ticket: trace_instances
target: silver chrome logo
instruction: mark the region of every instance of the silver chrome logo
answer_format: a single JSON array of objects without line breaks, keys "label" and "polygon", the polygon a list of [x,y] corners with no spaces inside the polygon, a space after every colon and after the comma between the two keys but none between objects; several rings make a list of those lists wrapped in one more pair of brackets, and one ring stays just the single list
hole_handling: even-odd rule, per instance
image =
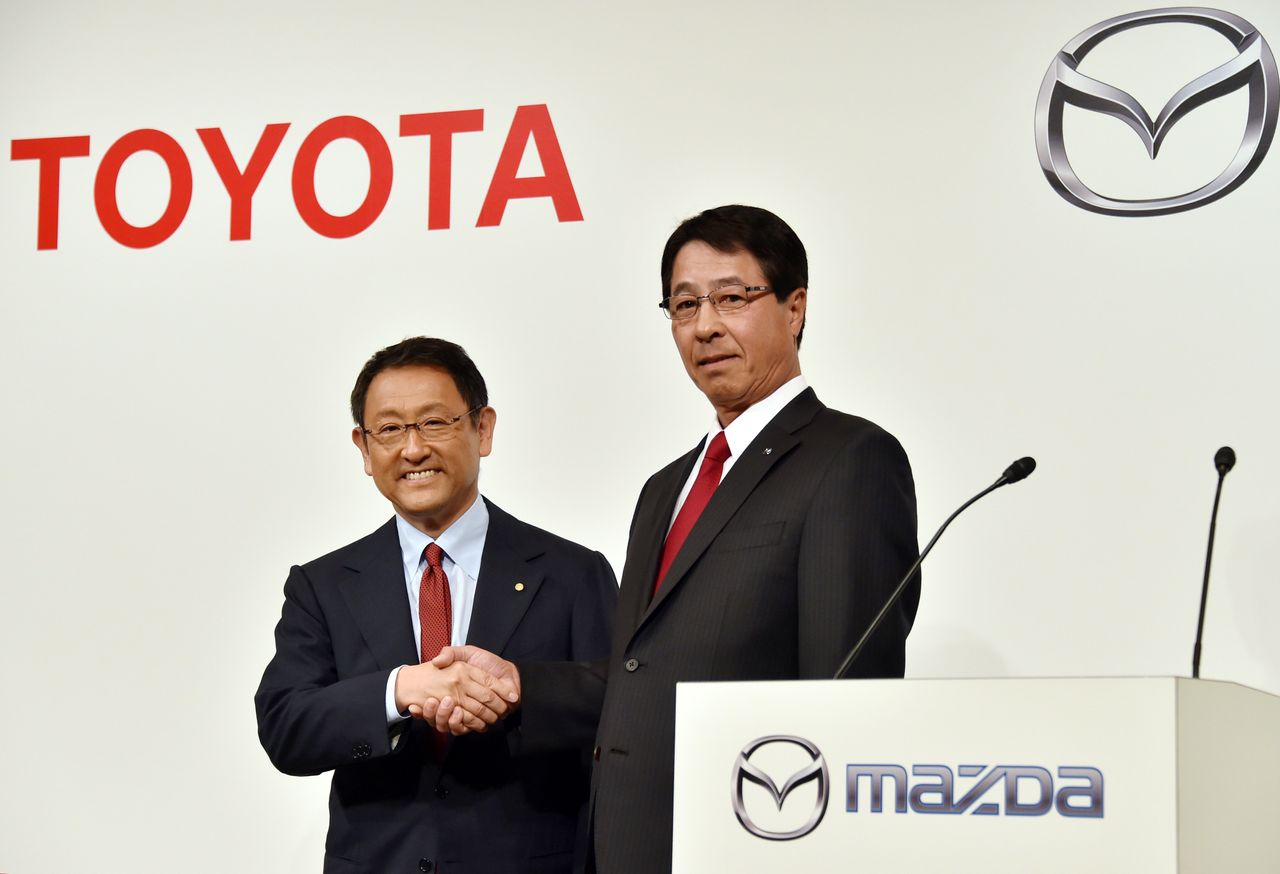
[{"label": "silver chrome logo", "polygon": [[[1131,13],[1100,22],[1079,34],[1064,46],[1046,71],[1036,104],[1035,133],[1039,162],[1051,186],[1067,201],[1086,210],[1117,216],[1153,216],[1189,210],[1221,198],[1245,182],[1263,160],[1275,132],[1280,101],[1280,75],[1268,44],[1249,22],[1229,12],[1201,7],[1170,7]],[[1243,140],[1229,164],[1216,178],[1200,188],[1172,197],[1136,200],[1113,199],[1092,191],[1075,175],[1063,145],[1063,108],[1065,103],[1114,117],[1130,126],[1142,140],[1151,158],[1155,158],[1166,135],[1176,122],[1193,109],[1248,85],[1249,105]],[[1129,93],[1079,73],[1077,67],[1089,52],[1105,39],[1127,29],[1159,23],[1188,23],[1208,27],[1231,41],[1238,53],[1235,58],[1193,80],[1174,94],[1153,122],[1143,107]]]},{"label": "silver chrome logo", "polygon": [[[826,811],[830,788],[829,774],[824,757],[816,746],[803,738],[784,735],[771,735],[758,738],[744,747],[735,760],[731,781],[731,798],[735,815],[744,828],[753,835],[770,840],[791,840],[802,837],[813,831],[821,821]],[[747,813],[744,801],[744,780],[762,786],[769,794],[780,812],[788,795],[796,788],[814,780],[818,781],[816,802],[812,811],[802,825],[790,831],[771,831],[758,826]],[[760,748],[771,744],[791,744],[799,747],[807,753],[811,761],[787,778],[780,789],[771,777],[749,760]]]}]

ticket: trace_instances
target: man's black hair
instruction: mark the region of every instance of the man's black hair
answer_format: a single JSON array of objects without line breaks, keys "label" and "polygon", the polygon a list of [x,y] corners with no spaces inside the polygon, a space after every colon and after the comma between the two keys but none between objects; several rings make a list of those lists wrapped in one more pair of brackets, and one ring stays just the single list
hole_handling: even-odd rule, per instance
[{"label": "man's black hair", "polygon": [[[663,251],[661,266],[663,299],[669,296],[673,265],[679,251],[689,242],[700,241],[721,252],[728,253],[746,251],[756,259],[778,300],[786,300],[796,288],[808,288],[808,268],[805,248],[795,232],[781,218],[762,208],[740,205],[727,205],[707,210],[682,222],[670,236]],[[798,350],[803,333],[803,324],[795,342]]]},{"label": "man's black hair", "polygon": [[[369,387],[376,376],[386,370],[402,367],[420,366],[437,368],[449,374],[468,409],[480,408],[489,404],[485,381],[472,360],[461,346],[443,339],[423,337],[412,337],[376,352],[364,365],[358,376],[350,397],[351,413],[356,426],[364,428],[364,409]],[[478,410],[472,414],[473,421],[478,421]]]}]

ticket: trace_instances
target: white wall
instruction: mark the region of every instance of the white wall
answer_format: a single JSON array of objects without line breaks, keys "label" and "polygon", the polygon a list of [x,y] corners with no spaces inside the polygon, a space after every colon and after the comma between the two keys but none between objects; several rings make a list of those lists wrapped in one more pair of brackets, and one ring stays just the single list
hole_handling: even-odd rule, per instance
[{"label": "white wall", "polygon": [[[97,872],[318,870],[325,827],[327,778],[294,779],[274,773],[256,741],[251,695],[270,653],[286,570],[373,529],[389,514],[349,444],[345,400],[358,368],[373,350],[418,332],[462,342],[485,373],[499,417],[495,454],[484,464],[483,490],[509,511],[606,552],[619,572],[634,499],[645,476],[696,442],[711,412],[682,371],[657,308],[660,246],[681,218],[722,202],[758,203],[788,219],[811,252],[811,292],[803,369],[825,403],[879,421],[905,444],[916,472],[923,542],[950,511],[1024,453],[1041,463],[1032,480],[992,496],[955,525],[926,567],[924,597],[907,656],[911,676],[1187,674],[1218,446],[1229,442],[1241,457],[1225,488],[1202,673],[1280,692],[1280,588],[1268,548],[1280,523],[1275,327],[1280,156],[1272,156],[1241,189],[1204,209],[1160,218],[1117,219],[1079,211],[1050,190],[1036,160],[1032,124],[1039,82],[1058,48],[1093,22],[1138,8],[1116,3],[650,3],[625,12],[594,4],[216,4],[187,12],[152,0],[96,6],[53,1],[2,6],[0,132],[5,140],[89,135],[90,156],[63,161],[58,249],[36,249],[37,164],[0,159],[0,362],[8,403],[0,440],[6,568],[0,601],[0,870],[36,874],[91,865]],[[1068,110],[1067,143],[1085,181],[1122,196],[1181,192],[1215,176],[1239,143],[1246,102],[1238,92],[1180,121],[1154,164],[1120,122]],[[347,240],[318,236],[299,218],[290,189],[292,160],[307,132],[339,114],[366,118],[387,138],[396,170],[389,204],[371,228]],[[136,128],[159,128],[180,142],[194,173],[191,211],[168,241],[135,251],[110,239],[94,212],[94,173],[111,143]],[[512,201],[499,227],[473,227],[517,105],[547,104],[585,219],[559,223],[548,199]],[[1179,86],[1232,55],[1221,38],[1178,25],[1118,36],[1092,58],[1094,75],[1135,92],[1153,114]],[[219,126],[242,164],[267,123],[292,123],[253,201],[252,240],[228,240],[228,198],[195,131]],[[455,137],[451,229],[427,231],[427,143],[397,135],[401,114],[483,108],[485,130]],[[124,217],[148,225],[163,211],[169,181],[158,158],[146,153],[128,161],[118,183]],[[349,141],[324,152],[317,175],[322,203],[338,214],[359,204],[369,171]],[[1280,41],[1280,8],[1263,0],[1239,0],[1229,7]]]}]

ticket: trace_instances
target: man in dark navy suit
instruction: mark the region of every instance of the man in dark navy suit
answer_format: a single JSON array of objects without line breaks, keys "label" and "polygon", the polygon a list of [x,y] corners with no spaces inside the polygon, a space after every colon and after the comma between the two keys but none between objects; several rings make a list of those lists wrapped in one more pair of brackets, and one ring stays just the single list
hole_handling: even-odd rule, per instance
[{"label": "man in dark navy suit", "polygon": [[[255,696],[260,740],[278,770],[300,776],[333,770],[324,872],[532,874],[570,871],[588,790],[588,749],[568,746],[549,752],[529,748],[521,734],[518,685],[460,661],[439,668],[430,661],[446,646],[470,644],[512,660],[593,660],[607,657],[618,588],[604,556],[517,520],[478,494],[479,460],[490,453],[496,420],[483,379],[462,347],[439,339],[413,338],[378,352],[364,365],[351,396],[353,436],[367,473],[395,508],[395,516],[370,535],[289,572],[273,657]],[[461,738],[438,732],[414,715],[442,704],[452,712],[455,728],[474,730]]]}]

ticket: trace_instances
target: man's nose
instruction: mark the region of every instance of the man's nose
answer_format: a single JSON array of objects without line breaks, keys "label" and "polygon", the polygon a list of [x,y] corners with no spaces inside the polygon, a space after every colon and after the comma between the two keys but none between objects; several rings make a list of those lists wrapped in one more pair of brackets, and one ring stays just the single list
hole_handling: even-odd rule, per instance
[{"label": "man's nose", "polygon": [[696,336],[700,339],[706,340],[723,333],[723,324],[721,315],[712,304],[709,298],[701,301],[694,318],[694,328]]},{"label": "man's nose", "polygon": [[404,459],[415,461],[431,455],[431,444],[423,437],[418,428],[412,427],[406,429],[405,441],[401,449],[401,454]]}]

